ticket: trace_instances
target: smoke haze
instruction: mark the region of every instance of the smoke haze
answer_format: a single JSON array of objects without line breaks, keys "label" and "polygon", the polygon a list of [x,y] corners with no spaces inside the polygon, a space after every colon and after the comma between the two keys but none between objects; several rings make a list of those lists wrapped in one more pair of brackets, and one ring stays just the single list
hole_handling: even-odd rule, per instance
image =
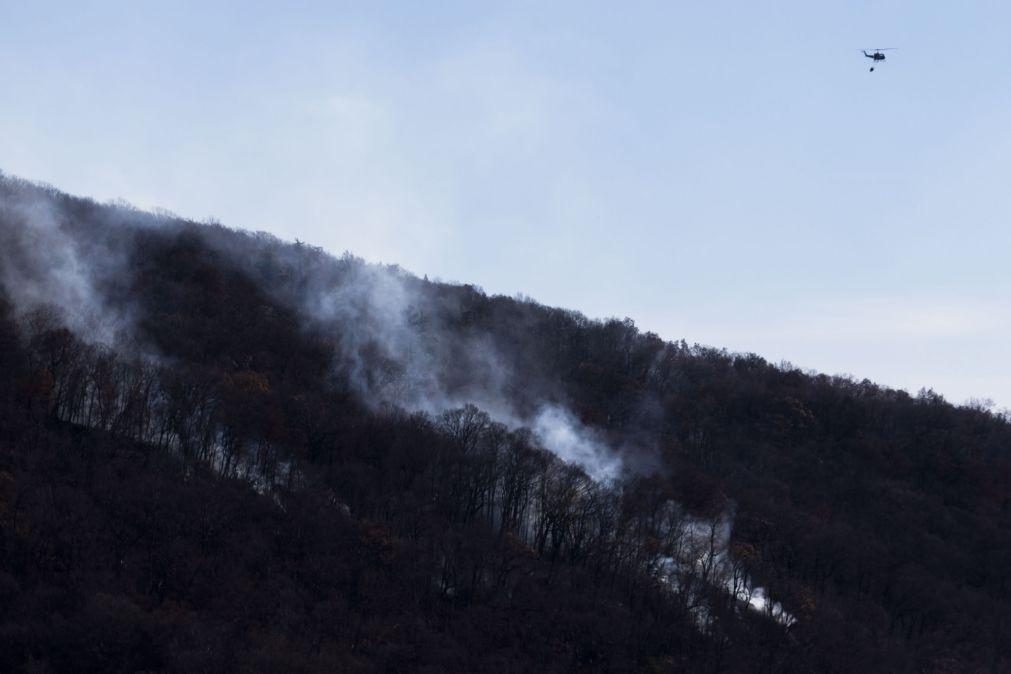
[{"label": "smoke haze", "polygon": [[616,479],[627,468],[600,433],[585,425],[566,407],[561,390],[516,363],[523,354],[503,352],[488,329],[467,323],[463,296],[476,292],[471,287],[449,288],[421,280],[395,266],[370,265],[347,254],[339,260],[306,245],[285,246],[269,235],[251,236],[217,226],[195,225],[171,218],[146,214],[121,205],[102,207],[15,179],[4,178],[2,212],[5,223],[0,260],[3,286],[20,314],[45,305],[58,311],[62,321],[87,343],[134,344],[156,359],[162,354],[138,335],[130,309],[131,263],[135,232],[128,224],[142,224],[167,235],[185,231],[206,237],[227,264],[244,270],[305,319],[308,326],[336,345],[339,360],[332,373],[372,409],[390,405],[434,415],[472,403],[509,428],[529,428],[548,450],[565,461],[580,466],[596,480]]}]

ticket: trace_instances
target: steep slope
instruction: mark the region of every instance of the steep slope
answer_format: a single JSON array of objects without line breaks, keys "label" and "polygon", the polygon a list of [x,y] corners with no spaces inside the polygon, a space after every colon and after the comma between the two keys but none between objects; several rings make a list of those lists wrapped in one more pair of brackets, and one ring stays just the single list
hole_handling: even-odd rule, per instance
[{"label": "steep slope", "polygon": [[[175,626],[208,620],[209,643],[226,641],[219,604],[202,604],[210,568],[238,555],[231,597],[239,608],[259,601],[258,582],[297,571],[271,611],[226,637],[253,648],[267,630],[278,660],[312,670],[339,667],[510,671],[536,666],[718,671],[1001,671],[1009,666],[1011,534],[1011,430],[1006,420],[983,410],[953,407],[929,391],[914,397],[870,384],[771,366],[760,358],[661,340],[626,321],[597,321],[525,300],[488,296],[475,287],[430,283],[403,272],[256,235],[93,203],[8,178],[0,184],[0,270],[4,293],[4,543],[5,590],[19,608],[6,623],[12,668],[37,659],[63,671],[71,663],[47,652],[48,642],[70,649],[82,639],[37,622],[55,583],[73,590],[59,612],[101,631],[133,614],[145,627],[118,651],[94,654],[93,668],[192,669],[176,657],[165,611],[180,603],[189,611]],[[202,512],[180,516],[171,532],[146,513],[186,502],[232,513],[226,527],[259,532],[215,544],[221,528],[200,534]],[[94,530],[133,530],[121,540],[88,545],[63,531],[62,516],[77,502]],[[143,557],[145,545],[169,547],[130,572],[102,573],[111,549]],[[299,619],[318,632],[357,619],[363,631],[308,639]],[[314,602],[348,604],[350,616],[327,616]],[[237,552],[244,538],[265,538],[256,554]],[[291,562],[292,545],[325,546]],[[337,552],[326,546],[331,529],[348,543]],[[293,530],[311,532],[311,542],[292,543]],[[237,661],[236,652],[211,649],[221,659]],[[360,570],[338,578],[328,566]],[[321,567],[312,555],[337,555]],[[157,484],[134,493],[135,482]]]}]

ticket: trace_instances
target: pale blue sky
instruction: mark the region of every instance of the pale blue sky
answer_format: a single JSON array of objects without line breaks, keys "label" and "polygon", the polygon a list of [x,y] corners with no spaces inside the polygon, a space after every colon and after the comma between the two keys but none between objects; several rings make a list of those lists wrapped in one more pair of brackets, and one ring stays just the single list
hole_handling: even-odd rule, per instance
[{"label": "pale blue sky", "polygon": [[[477,283],[491,293],[524,294],[594,316],[628,316],[658,334],[746,351],[830,373],[846,373],[913,390],[930,385],[955,402],[985,396],[1011,407],[1011,39],[1011,2],[851,2],[481,3],[272,3],[0,2],[0,170],[104,200],[113,198],[307,241],[448,280]],[[899,47],[873,75],[860,47]]]}]

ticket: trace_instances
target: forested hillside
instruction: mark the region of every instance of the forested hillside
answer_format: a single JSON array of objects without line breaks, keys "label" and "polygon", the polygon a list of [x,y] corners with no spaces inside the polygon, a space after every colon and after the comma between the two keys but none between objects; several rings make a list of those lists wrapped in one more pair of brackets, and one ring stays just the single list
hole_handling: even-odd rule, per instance
[{"label": "forested hillside", "polygon": [[956,407],[929,390],[912,395],[850,378],[826,376],[639,331],[629,320],[596,320],[521,298],[490,296],[473,286],[428,282],[403,271],[256,234],[81,199],[8,177],[0,181],[0,671],[406,671],[1011,672],[1011,423],[981,405]]}]

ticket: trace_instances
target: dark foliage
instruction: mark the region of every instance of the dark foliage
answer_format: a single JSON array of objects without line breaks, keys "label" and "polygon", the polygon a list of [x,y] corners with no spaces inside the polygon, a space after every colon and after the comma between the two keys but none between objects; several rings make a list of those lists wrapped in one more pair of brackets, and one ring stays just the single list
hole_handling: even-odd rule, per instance
[{"label": "dark foliage", "polygon": [[[440,391],[467,392],[484,373],[465,351],[439,352],[447,337],[484,344],[511,365],[500,388],[514,410],[530,409],[540,400],[560,401],[648,470],[606,487],[552,458],[529,434],[499,425],[472,406],[434,417],[368,404],[352,364],[374,381],[407,376],[375,343],[356,339],[356,325],[314,318],[306,299],[347,285],[369,269],[354,258],[335,260],[310,247],[81,201],[6,179],[0,197],[44,199],[81,259],[118,259],[92,278],[104,308],[127,318],[114,348],[99,346],[58,310],[17,306],[9,288],[0,310],[0,671],[532,671],[995,672],[1011,670],[1011,426],[985,409],[952,406],[930,391],[914,396],[850,379],[803,373],[759,358],[661,340],[626,321],[591,321],[575,313],[399,275],[415,296],[421,345],[437,358]],[[796,618],[788,627],[748,609],[724,591],[716,570],[692,569],[672,589],[657,571],[656,559],[675,555],[684,521],[714,521],[733,511],[732,566],[762,586]],[[16,233],[32,226],[16,209],[0,211],[8,269],[30,252]]]}]

